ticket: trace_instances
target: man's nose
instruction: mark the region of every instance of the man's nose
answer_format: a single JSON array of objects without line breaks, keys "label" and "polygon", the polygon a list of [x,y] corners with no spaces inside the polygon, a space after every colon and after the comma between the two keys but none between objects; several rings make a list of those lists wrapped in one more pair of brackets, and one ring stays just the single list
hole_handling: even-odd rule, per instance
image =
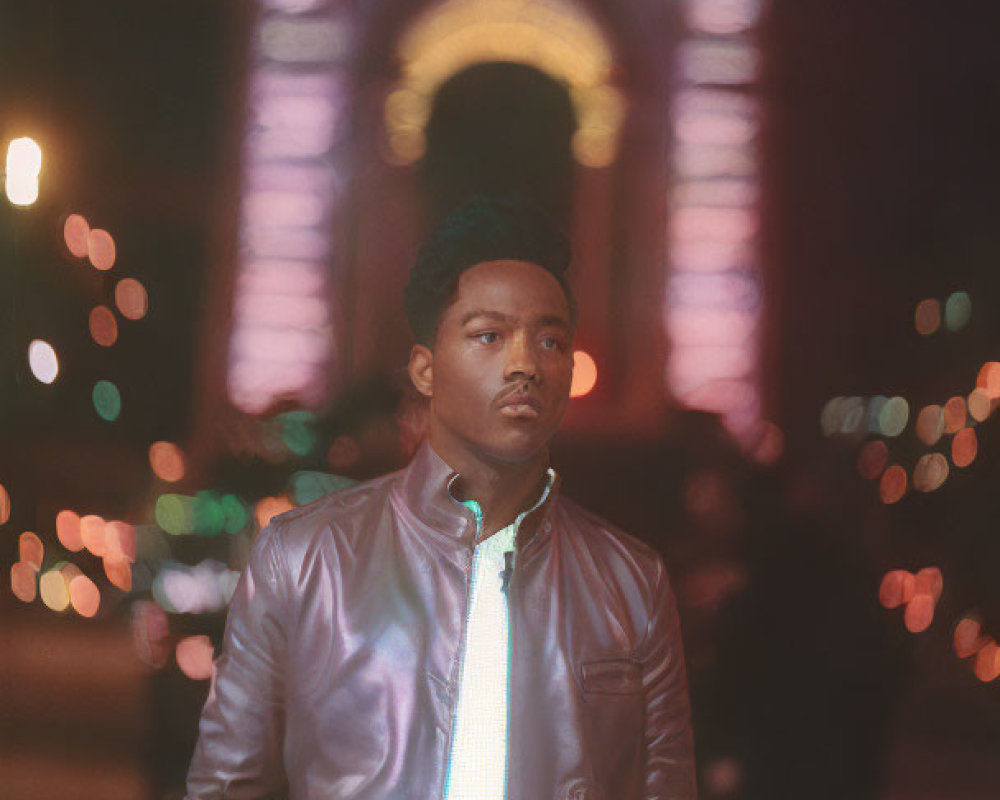
[{"label": "man's nose", "polygon": [[537,377],[537,364],[536,355],[528,337],[522,334],[518,334],[511,338],[507,353],[504,377],[508,380],[525,379],[534,381]]}]

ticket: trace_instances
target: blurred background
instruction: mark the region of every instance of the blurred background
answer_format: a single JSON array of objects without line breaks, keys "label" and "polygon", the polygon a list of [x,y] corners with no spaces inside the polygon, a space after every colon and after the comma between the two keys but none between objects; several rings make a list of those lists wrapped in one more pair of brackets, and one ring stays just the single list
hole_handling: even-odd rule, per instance
[{"label": "blurred background", "polygon": [[403,379],[409,339],[399,297],[417,246],[427,229],[472,193],[522,196],[548,210],[574,239],[572,283],[581,307],[573,396],[553,457],[568,493],[658,548],[670,566],[684,627],[703,799],[972,800],[996,798],[1000,726],[1000,442],[994,410],[1000,399],[1000,64],[1000,6],[975,0],[341,0],[167,0],[124,3],[0,0],[0,332],[0,798],[179,799],[230,596],[256,532],[273,514],[404,464],[421,436],[420,408]]}]

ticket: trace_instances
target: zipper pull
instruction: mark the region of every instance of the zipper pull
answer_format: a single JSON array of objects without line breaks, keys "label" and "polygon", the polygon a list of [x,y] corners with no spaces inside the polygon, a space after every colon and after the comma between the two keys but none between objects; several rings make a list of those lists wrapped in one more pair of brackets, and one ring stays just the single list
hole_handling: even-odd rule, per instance
[{"label": "zipper pull", "polygon": [[506,596],[508,593],[510,581],[513,570],[513,559],[514,555],[513,551],[508,551],[504,553],[504,568],[500,574],[501,582],[501,590]]}]

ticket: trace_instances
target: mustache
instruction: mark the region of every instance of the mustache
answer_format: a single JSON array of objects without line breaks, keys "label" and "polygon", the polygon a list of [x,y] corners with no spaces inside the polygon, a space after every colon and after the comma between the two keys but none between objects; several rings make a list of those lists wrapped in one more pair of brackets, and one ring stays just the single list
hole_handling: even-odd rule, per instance
[{"label": "mustache", "polygon": [[506,387],[496,395],[495,402],[501,404],[514,397],[522,394],[529,397],[535,397],[536,393],[533,382],[529,380],[520,380]]}]

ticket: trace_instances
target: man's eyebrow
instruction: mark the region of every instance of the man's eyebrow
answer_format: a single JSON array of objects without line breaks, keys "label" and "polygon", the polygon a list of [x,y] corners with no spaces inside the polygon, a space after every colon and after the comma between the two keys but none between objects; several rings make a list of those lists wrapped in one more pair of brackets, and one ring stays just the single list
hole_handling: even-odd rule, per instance
[{"label": "man's eyebrow", "polygon": [[[483,309],[476,309],[468,312],[462,316],[460,322],[463,326],[476,319],[481,318],[502,322],[506,322],[510,320],[510,316],[502,312]],[[545,315],[533,321],[533,324],[538,327],[559,327],[567,329],[570,328],[570,323],[564,317],[556,315]]]},{"label": "man's eyebrow", "polygon": [[482,309],[475,309],[463,315],[461,319],[461,324],[464,325],[473,320],[480,317],[497,320],[502,322],[508,320],[508,316],[501,312]]}]

